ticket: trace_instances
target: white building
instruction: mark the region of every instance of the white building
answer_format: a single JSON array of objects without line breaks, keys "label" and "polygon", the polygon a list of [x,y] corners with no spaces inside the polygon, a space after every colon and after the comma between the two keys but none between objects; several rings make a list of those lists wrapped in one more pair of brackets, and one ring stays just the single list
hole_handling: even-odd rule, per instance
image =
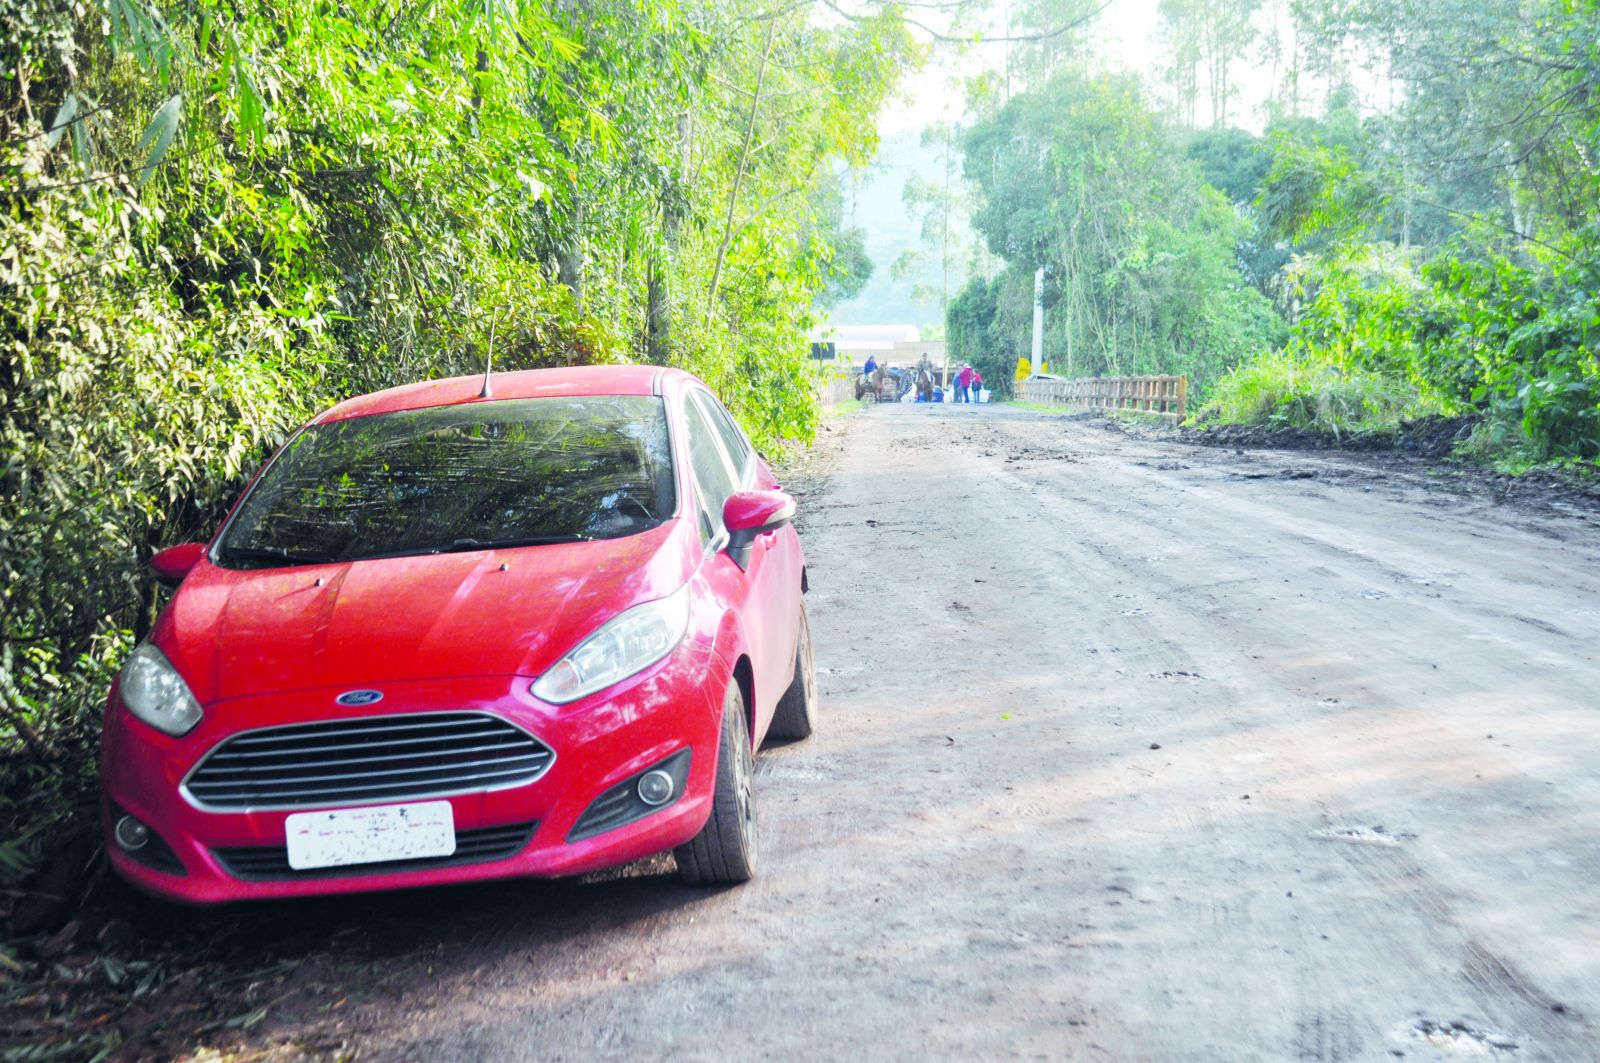
[{"label": "white building", "polygon": [[881,363],[913,366],[926,354],[935,366],[943,367],[948,356],[944,340],[922,340],[918,328],[913,325],[841,325],[823,325],[811,331],[810,338],[814,344],[834,344],[837,362],[859,365],[870,355]]}]

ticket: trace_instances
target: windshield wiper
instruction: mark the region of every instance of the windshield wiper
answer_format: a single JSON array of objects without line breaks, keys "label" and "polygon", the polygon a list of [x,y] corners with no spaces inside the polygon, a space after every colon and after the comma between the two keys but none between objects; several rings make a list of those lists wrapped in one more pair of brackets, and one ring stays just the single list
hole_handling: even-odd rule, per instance
[{"label": "windshield wiper", "polygon": [[510,548],[539,545],[546,545],[589,541],[589,537],[575,534],[551,534],[547,535],[485,540],[470,538],[460,538],[453,540],[450,544],[434,547],[422,552],[434,554]]},{"label": "windshield wiper", "polygon": [[458,538],[446,544],[410,547],[405,549],[351,556],[340,560],[353,561],[376,560],[420,556],[430,556],[451,553],[542,545],[560,544],[591,541],[591,537],[579,535],[548,535],[486,540],[470,538]]},{"label": "windshield wiper", "polygon": [[244,561],[257,560],[270,560],[287,562],[291,564],[320,564],[331,563],[337,559],[324,556],[299,553],[278,547],[257,547],[225,546],[218,552],[223,559]]}]

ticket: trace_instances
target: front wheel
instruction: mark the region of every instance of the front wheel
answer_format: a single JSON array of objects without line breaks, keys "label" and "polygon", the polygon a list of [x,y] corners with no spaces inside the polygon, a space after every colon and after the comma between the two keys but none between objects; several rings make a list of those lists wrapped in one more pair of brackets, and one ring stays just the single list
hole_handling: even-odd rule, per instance
[{"label": "front wheel", "polygon": [[815,662],[807,612],[802,601],[800,612],[798,641],[792,683],[779,700],[768,733],[770,737],[782,739],[805,739],[814,732],[817,715],[817,700]]},{"label": "front wheel", "polygon": [[690,884],[736,884],[748,881],[754,875],[757,859],[754,789],[754,760],[749,737],[744,700],[736,680],[730,680],[725,698],[711,814],[701,832],[674,852],[681,879]]}]

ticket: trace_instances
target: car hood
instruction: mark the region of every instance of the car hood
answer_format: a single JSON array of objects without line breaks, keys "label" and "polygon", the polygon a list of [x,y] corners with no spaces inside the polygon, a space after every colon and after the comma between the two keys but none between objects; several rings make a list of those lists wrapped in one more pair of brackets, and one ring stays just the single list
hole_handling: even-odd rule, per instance
[{"label": "car hood", "polygon": [[337,686],[366,687],[394,681],[465,676],[540,675],[599,625],[632,605],[664,596],[686,582],[699,555],[699,538],[685,521],[674,520],[639,535],[613,540],[254,570],[222,569],[204,559],[187,577],[151,636],[181,673],[202,705],[236,697]]}]

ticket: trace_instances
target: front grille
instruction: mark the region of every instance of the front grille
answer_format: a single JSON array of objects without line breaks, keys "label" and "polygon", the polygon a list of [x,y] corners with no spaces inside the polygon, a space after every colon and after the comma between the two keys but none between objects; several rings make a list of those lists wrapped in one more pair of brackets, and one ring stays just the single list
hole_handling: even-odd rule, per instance
[{"label": "front grille", "polygon": [[221,810],[321,807],[414,799],[524,785],[538,778],[554,760],[554,753],[537,739],[497,716],[475,712],[441,712],[328,721],[243,732],[227,740],[204,758],[184,783],[188,794],[203,808]]},{"label": "front grille", "polygon": [[538,824],[532,822],[461,831],[456,834],[456,850],[452,855],[339,866],[327,868],[296,870],[290,867],[286,847],[280,846],[212,849],[212,853],[227,872],[237,879],[255,881],[357,876],[407,870],[421,870],[487,862],[509,858],[516,855],[526,846]]}]

